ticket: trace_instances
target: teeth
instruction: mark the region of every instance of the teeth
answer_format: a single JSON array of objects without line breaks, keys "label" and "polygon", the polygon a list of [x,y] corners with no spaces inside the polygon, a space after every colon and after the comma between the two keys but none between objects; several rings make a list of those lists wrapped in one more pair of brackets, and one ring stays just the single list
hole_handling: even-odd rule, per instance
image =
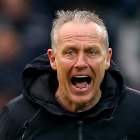
[{"label": "teeth", "polygon": [[73,76],[76,78],[85,78],[89,76],[87,76]]}]

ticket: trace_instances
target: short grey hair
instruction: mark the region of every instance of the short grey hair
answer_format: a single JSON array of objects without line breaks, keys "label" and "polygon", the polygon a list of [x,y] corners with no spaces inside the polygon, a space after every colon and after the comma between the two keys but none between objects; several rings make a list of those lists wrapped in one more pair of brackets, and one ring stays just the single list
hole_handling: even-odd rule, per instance
[{"label": "short grey hair", "polygon": [[105,25],[102,19],[96,14],[95,13],[94,11],[90,12],[92,11],[84,11],[86,10],[81,11],[77,10],[71,11],[66,11],[60,10],[62,11],[57,11],[56,15],[56,19],[53,22],[51,34],[51,37],[52,49],[55,50],[57,42],[58,32],[61,26],[65,24],[66,23],[73,21],[80,22],[80,23],[84,23],[84,24],[86,23],[93,22],[97,24],[102,29],[104,34],[105,46],[107,49],[109,46],[109,39],[107,30]]}]

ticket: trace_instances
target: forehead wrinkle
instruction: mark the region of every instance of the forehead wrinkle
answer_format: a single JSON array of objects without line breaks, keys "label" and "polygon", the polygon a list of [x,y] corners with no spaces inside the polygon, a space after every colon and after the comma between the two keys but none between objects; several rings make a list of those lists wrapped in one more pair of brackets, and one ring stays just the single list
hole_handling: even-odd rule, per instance
[{"label": "forehead wrinkle", "polygon": [[95,37],[92,35],[73,35],[75,36],[71,35],[62,35],[59,37],[59,41],[60,39],[63,43],[63,40],[65,42],[66,40],[66,42],[70,41],[74,42],[75,41],[81,41],[85,42],[86,41],[93,42],[95,40],[100,39],[98,36],[98,39],[96,35]]}]

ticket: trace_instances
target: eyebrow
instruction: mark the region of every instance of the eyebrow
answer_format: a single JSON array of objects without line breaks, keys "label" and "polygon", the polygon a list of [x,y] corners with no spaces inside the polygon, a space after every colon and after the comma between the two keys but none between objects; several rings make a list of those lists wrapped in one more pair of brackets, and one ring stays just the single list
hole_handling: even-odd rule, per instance
[{"label": "eyebrow", "polygon": [[97,45],[86,45],[87,49],[98,49],[100,47]]}]

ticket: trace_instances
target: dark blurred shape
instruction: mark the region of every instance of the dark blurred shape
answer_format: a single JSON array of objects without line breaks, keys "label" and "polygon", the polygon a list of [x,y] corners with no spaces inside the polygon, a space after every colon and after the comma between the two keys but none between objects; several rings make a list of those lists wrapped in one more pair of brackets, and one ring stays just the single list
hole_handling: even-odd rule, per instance
[{"label": "dark blurred shape", "polygon": [[[4,23],[5,24],[9,24],[13,26],[21,36],[22,38],[23,47],[26,52],[26,58],[27,56],[29,60],[35,57],[40,54],[44,53],[46,49],[50,48],[50,35],[49,35],[51,23],[50,21],[50,17],[46,14],[34,11],[33,12],[32,2],[34,1],[28,0],[1,0],[1,7],[0,22]],[[32,55],[29,54],[30,51],[32,51]]]},{"label": "dark blurred shape", "polygon": [[29,1],[31,0],[1,0],[1,10],[2,14],[6,15],[4,16],[15,20],[19,20],[21,19],[22,21],[22,18],[26,17],[26,14],[27,16],[30,9],[29,5]]},{"label": "dark blurred shape", "polygon": [[21,45],[19,45],[20,43],[19,36],[18,36],[13,28],[8,26],[2,25],[0,25],[0,64],[7,64],[7,65],[15,61],[16,61],[17,57],[19,56],[21,51],[21,47],[18,47]]},{"label": "dark blurred shape", "polygon": [[20,72],[23,67],[22,66],[22,51],[20,38],[17,32],[12,27],[4,25],[0,25],[0,107],[10,99],[13,98],[18,95],[21,91],[20,76]]},{"label": "dark blurred shape", "polygon": [[[21,73],[26,63],[35,57],[43,53],[46,53],[47,49],[50,48],[50,37],[49,39],[50,33],[49,34],[50,28],[51,23],[48,15],[43,13],[33,11],[32,2],[31,0],[1,0],[0,3],[0,100],[4,103],[8,102],[9,99],[13,98],[18,95],[21,94],[22,89],[21,80]],[[5,101],[4,99],[5,96]]]}]

